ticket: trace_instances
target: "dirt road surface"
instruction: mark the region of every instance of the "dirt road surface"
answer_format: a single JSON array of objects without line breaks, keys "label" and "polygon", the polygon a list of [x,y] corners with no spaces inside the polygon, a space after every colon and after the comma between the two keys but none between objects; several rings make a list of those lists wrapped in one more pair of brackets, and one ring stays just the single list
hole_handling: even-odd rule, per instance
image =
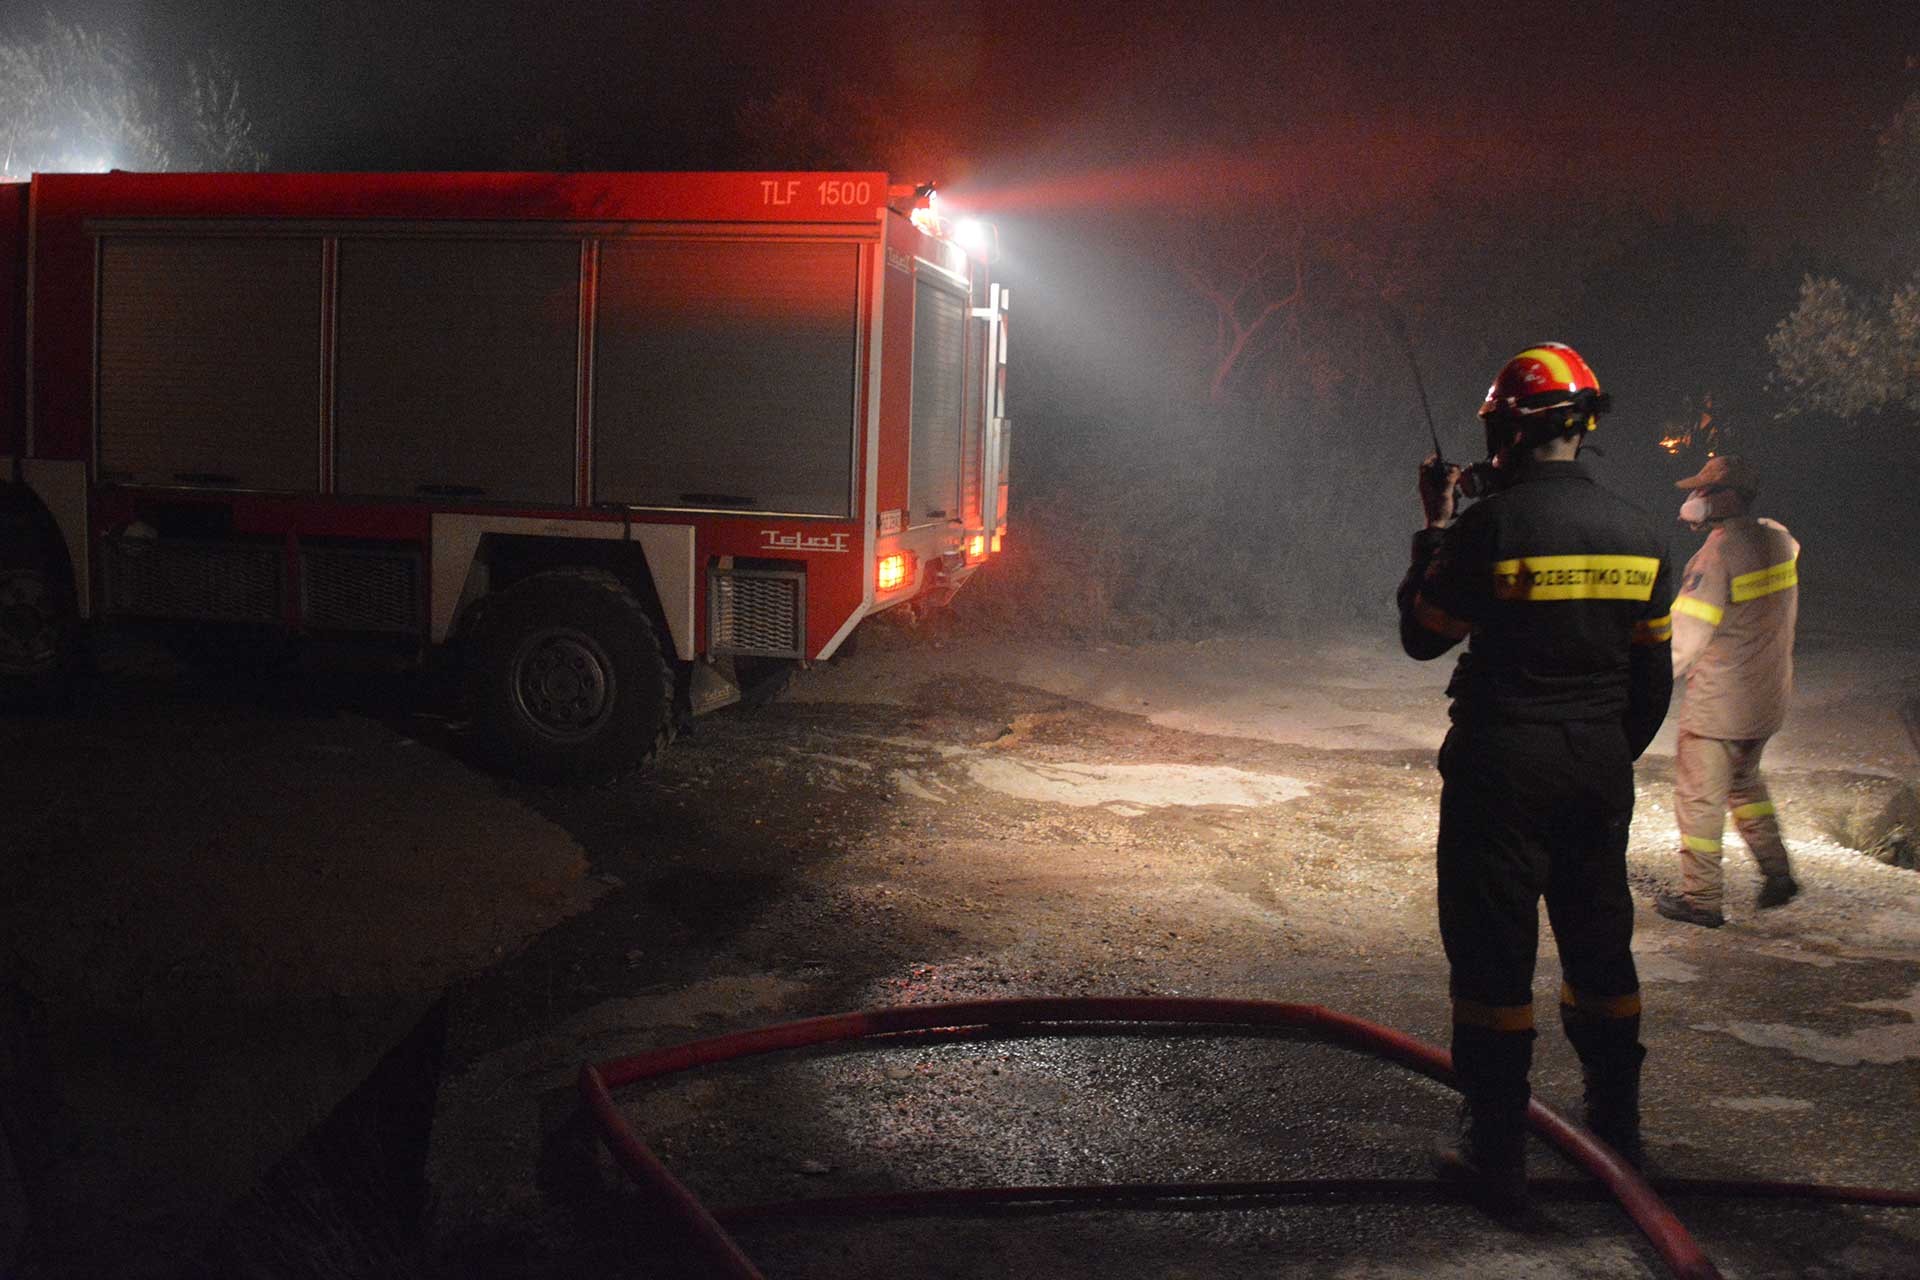
[{"label": "dirt road surface", "polygon": [[[651,772],[610,788],[539,788],[475,772],[439,706],[404,682],[359,674],[218,685],[139,661],[88,688],[74,716],[0,721],[1,788],[12,846],[0,884],[8,1132],[26,1193],[22,1275],[698,1276],[636,1204],[582,1123],[572,1087],[580,1063],[787,1019],[885,1004],[1018,995],[1208,995],[1322,1003],[1445,1044],[1447,1010],[1430,870],[1446,664],[1411,664],[1384,635],[1302,643],[1257,639],[1088,651],[975,640],[870,642],[767,709],[708,717]],[[1920,648],[1816,633],[1803,636],[1801,698],[1770,762],[1804,895],[1780,911],[1754,912],[1752,868],[1730,838],[1728,928],[1709,932],[1654,916],[1650,891],[1674,877],[1670,737],[1644,759],[1631,850],[1646,1006],[1648,1143],[1663,1174],[1920,1186],[1920,877],[1909,869],[1920,763],[1900,716],[1920,690]],[[1432,1138],[1452,1111],[1444,1088],[1350,1052],[1294,1039],[1062,1035],[773,1056],[622,1092],[629,1119],[711,1206],[930,1186],[1425,1176]],[[1549,1196],[1515,1229],[1436,1194],[1395,1200],[750,1223],[737,1238],[770,1277],[1647,1276],[1655,1257],[1612,1206]],[[1729,1277],[1920,1275],[1920,1212],[1689,1199],[1678,1211]],[[1547,1015],[1536,1054],[1535,1087],[1548,1104],[1577,1112],[1578,1069]],[[431,1206],[421,1238],[352,1207],[417,1192]],[[1535,992],[1544,1015],[1560,982],[1548,941]],[[1572,1173],[1536,1143],[1536,1176]]]}]

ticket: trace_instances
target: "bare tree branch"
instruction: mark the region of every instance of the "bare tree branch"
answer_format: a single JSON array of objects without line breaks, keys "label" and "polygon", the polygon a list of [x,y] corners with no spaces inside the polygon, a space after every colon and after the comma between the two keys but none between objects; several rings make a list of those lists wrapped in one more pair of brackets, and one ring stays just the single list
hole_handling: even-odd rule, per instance
[{"label": "bare tree branch", "polygon": [[210,53],[203,62],[190,62],[187,69],[189,85],[189,126],[203,167],[218,171],[256,171],[265,166],[266,153],[255,140],[252,116],[241,103],[238,77],[224,53]]},{"label": "bare tree branch", "polygon": [[251,116],[241,101],[237,76],[224,58],[215,53],[168,76],[138,57],[125,33],[62,20],[48,11],[36,36],[0,42],[0,174],[18,178],[36,172],[111,166],[156,171],[177,168],[258,169],[267,156],[254,137]]},{"label": "bare tree branch", "polygon": [[[1275,318],[1302,306],[1307,291],[1303,239],[1297,231],[1286,243],[1268,240],[1247,264],[1233,271],[1228,286],[1217,285],[1199,266],[1189,260],[1178,267],[1194,292],[1214,308],[1216,319],[1216,356],[1209,387],[1209,398],[1217,404],[1260,343],[1269,335]],[[1275,293],[1273,260],[1284,251],[1290,257],[1291,285],[1284,294]],[[1251,315],[1246,314],[1250,299],[1258,303]]]}]

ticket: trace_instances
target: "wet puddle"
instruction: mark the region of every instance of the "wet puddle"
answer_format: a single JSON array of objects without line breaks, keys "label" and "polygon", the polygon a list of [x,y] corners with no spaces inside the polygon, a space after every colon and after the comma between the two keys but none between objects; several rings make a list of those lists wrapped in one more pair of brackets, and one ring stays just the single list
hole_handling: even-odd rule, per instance
[{"label": "wet puddle", "polygon": [[1310,791],[1307,783],[1286,776],[1254,773],[1223,766],[1040,763],[989,757],[966,763],[967,776],[977,785],[1018,799],[1083,807],[1104,806],[1123,813],[1137,814],[1168,806],[1214,806],[1259,807],[1280,804],[1303,797]]},{"label": "wet puddle", "polygon": [[1779,1049],[1809,1061],[1842,1066],[1888,1065],[1920,1057],[1920,987],[1915,987],[1904,999],[1852,1002],[1851,1007],[1872,1010],[1884,1010],[1906,1014],[1908,1022],[1872,1025],[1839,1036],[1791,1024],[1738,1022],[1696,1025],[1695,1030],[1724,1032],[1754,1046]]}]

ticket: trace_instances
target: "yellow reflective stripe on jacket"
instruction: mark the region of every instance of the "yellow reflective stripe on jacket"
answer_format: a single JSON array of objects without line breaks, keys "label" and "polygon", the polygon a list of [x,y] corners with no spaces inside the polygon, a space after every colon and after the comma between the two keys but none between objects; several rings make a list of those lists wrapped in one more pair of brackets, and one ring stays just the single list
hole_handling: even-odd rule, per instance
[{"label": "yellow reflective stripe on jacket", "polygon": [[1718,626],[1724,615],[1724,609],[1701,600],[1683,595],[1674,601],[1673,612],[1686,615],[1704,621],[1711,626]]},{"label": "yellow reflective stripe on jacket", "polygon": [[1709,838],[1687,835],[1682,837],[1684,845],[1690,850],[1701,853],[1719,853],[1722,849],[1722,840],[1715,838]]},{"label": "yellow reflective stripe on jacket", "polygon": [[1532,1005],[1496,1006],[1459,998],[1452,1000],[1452,1019],[1454,1023],[1499,1031],[1531,1031],[1535,1025]]},{"label": "yellow reflective stripe on jacket", "polygon": [[1636,645],[1651,645],[1671,642],[1672,635],[1671,614],[1652,619],[1643,620],[1636,622],[1630,641]]},{"label": "yellow reflective stripe on jacket", "polygon": [[1750,803],[1736,807],[1732,811],[1732,816],[1737,820],[1745,820],[1773,816],[1777,813],[1774,805],[1770,800]]},{"label": "yellow reflective stripe on jacket", "polygon": [[1731,580],[1730,591],[1731,601],[1737,603],[1747,601],[1797,586],[1797,561],[1790,560],[1761,570],[1735,577]]},{"label": "yellow reflective stripe on jacket", "polygon": [[1416,595],[1413,607],[1415,619],[1426,630],[1453,640],[1465,639],[1472,631],[1472,626],[1428,601],[1421,595]]},{"label": "yellow reflective stripe on jacket", "polygon": [[1560,998],[1562,1004],[1596,1016],[1620,1018],[1638,1016],[1642,1011],[1642,1001],[1638,992],[1617,996],[1601,996],[1577,991],[1571,984],[1563,982]]},{"label": "yellow reflective stripe on jacket", "polygon": [[1661,563],[1652,557],[1617,555],[1557,555],[1524,557],[1494,563],[1494,595],[1505,600],[1530,600],[1619,599],[1649,601]]}]

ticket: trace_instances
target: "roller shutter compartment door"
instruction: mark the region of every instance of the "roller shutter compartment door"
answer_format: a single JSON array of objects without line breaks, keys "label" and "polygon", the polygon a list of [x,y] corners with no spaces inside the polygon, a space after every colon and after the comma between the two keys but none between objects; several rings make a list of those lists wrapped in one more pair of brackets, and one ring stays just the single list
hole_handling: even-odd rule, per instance
[{"label": "roller shutter compartment door", "polygon": [[594,498],[600,502],[842,516],[852,511],[855,426],[857,415],[859,246],[846,242],[607,239],[601,243],[594,350]]},{"label": "roller shutter compartment door", "polygon": [[965,362],[963,384],[965,398],[962,461],[963,518],[968,530],[982,527],[984,507],[983,487],[985,416],[985,375],[980,356],[989,338],[988,322],[974,319],[967,322],[971,358]]},{"label": "roller shutter compartment door", "polygon": [[923,277],[916,281],[915,302],[909,496],[910,525],[961,519],[961,457],[965,392],[965,299],[954,291]]},{"label": "roller shutter compartment door", "polygon": [[336,393],[337,485],[344,495],[431,496],[571,505],[574,499],[578,427],[579,241],[447,238],[347,239],[340,244]]},{"label": "roller shutter compartment door", "polygon": [[181,236],[104,237],[100,247],[98,379],[99,463],[103,479],[141,483],[199,485],[277,491],[314,492],[318,487],[322,415],[320,366],[321,248],[318,238]]}]

